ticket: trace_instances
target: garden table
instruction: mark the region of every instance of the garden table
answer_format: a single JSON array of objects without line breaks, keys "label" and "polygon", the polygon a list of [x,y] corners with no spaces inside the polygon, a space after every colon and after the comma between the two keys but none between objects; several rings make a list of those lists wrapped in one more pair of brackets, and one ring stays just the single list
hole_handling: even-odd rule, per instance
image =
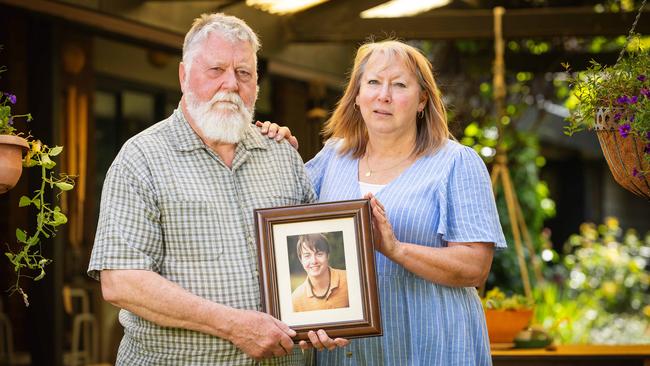
[{"label": "garden table", "polygon": [[560,345],[551,347],[536,349],[518,349],[492,350],[492,355],[494,366],[508,366],[512,365],[543,366],[547,365],[560,366],[620,366],[650,366],[650,345]]}]

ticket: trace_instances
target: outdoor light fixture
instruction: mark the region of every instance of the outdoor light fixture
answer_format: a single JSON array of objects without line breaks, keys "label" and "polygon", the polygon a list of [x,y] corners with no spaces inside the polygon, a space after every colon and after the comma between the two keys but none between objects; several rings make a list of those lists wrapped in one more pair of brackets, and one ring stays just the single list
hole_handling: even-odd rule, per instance
[{"label": "outdoor light fixture", "polygon": [[450,0],[421,0],[417,1],[407,0],[392,0],[364,11],[360,13],[361,18],[391,18],[411,16],[428,11],[429,10],[447,5],[452,1]]},{"label": "outdoor light fixture", "polygon": [[246,0],[246,5],[254,7],[273,14],[283,15],[295,13],[312,7],[327,1],[329,0]]}]

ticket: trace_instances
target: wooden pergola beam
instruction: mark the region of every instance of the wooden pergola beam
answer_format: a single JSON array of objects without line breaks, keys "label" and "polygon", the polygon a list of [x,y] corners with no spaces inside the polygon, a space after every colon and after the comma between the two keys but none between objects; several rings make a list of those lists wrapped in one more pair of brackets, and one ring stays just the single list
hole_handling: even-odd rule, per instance
[{"label": "wooden pergola beam", "polygon": [[140,23],[104,13],[94,10],[52,1],[40,0],[0,0],[0,4],[4,4],[23,9],[66,20],[72,23],[79,24],[103,31],[123,36],[148,44],[153,44],[176,51],[180,51],[184,40],[184,35],[167,30],[154,27],[150,25]]},{"label": "wooden pergola beam", "polygon": [[[377,37],[394,36],[403,39],[431,39],[435,40],[464,39],[492,39],[492,10],[434,10],[416,17],[372,19],[362,19],[357,16],[361,12],[385,0],[360,0],[356,1],[332,0],[286,19],[286,42],[362,42],[372,35]],[[562,36],[614,36],[627,34],[636,13],[595,13],[592,7],[508,9],[503,18],[504,35],[505,39]],[[172,31],[137,22],[94,10],[52,1],[40,0],[0,0],[0,3],[55,17],[103,31],[123,36],[148,44],[154,44],[177,52],[183,44],[183,35]],[[637,27],[637,33],[650,34],[650,22],[642,20],[650,15],[650,11],[645,11]],[[222,4],[232,4],[240,1],[223,1]]]},{"label": "wooden pergola beam", "polygon": [[[345,20],[339,19],[334,22],[321,20],[316,22],[317,14],[293,17],[287,21],[289,32],[289,42],[358,42],[367,39],[370,35],[381,36],[387,35],[405,39],[487,39],[493,37],[493,18],[491,10],[440,10],[427,13],[416,17],[365,19],[358,18],[358,13],[349,15]],[[590,7],[574,7],[572,8],[543,8],[507,10],[503,19],[504,35],[505,39],[559,36],[615,36],[627,34],[634,20],[636,13],[597,13]],[[637,26],[637,33],[650,34],[650,22],[641,20]],[[642,15],[642,19],[650,15],[647,11]]]}]

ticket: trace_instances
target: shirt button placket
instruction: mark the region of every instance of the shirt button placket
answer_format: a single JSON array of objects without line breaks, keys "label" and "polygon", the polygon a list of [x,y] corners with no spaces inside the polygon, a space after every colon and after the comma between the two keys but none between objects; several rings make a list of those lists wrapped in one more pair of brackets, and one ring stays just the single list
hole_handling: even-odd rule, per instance
[{"label": "shirt button placket", "polygon": [[248,248],[250,261],[248,261],[251,268],[251,273],[254,279],[258,279],[258,272],[256,267],[256,263],[257,253],[253,239],[250,234],[246,226],[246,222],[245,217],[246,213],[245,211],[243,202],[241,198],[241,192],[236,173],[236,170],[232,170],[230,175],[232,184],[233,188],[234,186],[235,197],[241,216],[240,224],[243,226],[242,229],[246,234],[246,244]]}]

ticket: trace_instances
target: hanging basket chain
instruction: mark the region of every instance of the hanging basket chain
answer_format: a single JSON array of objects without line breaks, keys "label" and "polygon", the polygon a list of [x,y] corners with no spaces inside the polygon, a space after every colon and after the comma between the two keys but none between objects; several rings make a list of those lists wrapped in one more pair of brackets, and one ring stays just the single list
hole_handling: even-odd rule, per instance
[{"label": "hanging basket chain", "polygon": [[640,6],[634,21],[630,30],[627,37],[625,44],[621,50],[617,59],[616,63],[620,62],[627,48],[634,34],[634,31],[636,27],[642,12],[647,0],[643,0],[641,5]]}]

